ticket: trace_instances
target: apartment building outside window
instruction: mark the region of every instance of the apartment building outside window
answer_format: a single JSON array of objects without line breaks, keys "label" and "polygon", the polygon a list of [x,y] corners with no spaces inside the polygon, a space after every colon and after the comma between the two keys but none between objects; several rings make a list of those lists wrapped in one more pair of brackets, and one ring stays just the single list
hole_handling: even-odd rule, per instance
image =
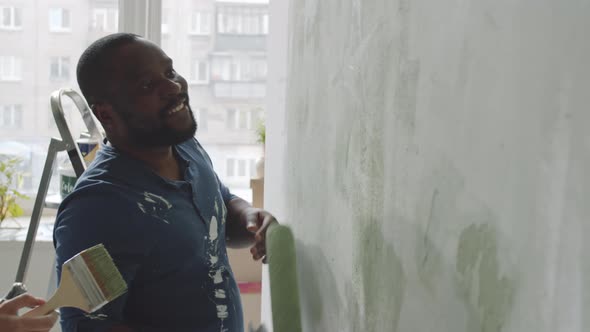
[{"label": "apartment building outside window", "polygon": [[18,81],[22,79],[22,60],[20,57],[12,56],[0,56],[0,80],[5,81]]},{"label": "apartment building outside window", "polygon": [[193,11],[191,15],[189,34],[198,35],[207,35],[211,34],[211,13],[207,12],[199,11]]},{"label": "apartment building outside window", "polygon": [[[30,177],[25,177],[23,191],[31,197],[35,195],[44,165],[48,145],[51,138],[59,135],[50,112],[49,98],[52,92],[60,88],[71,88],[80,91],[74,79],[77,60],[73,55],[80,55],[91,42],[105,35],[116,31],[118,18],[118,0],[65,1],[61,0],[26,1],[22,0],[0,0],[0,39],[5,46],[0,52],[0,82],[4,93],[0,93],[0,146],[14,143],[20,145],[22,149],[4,150],[5,154],[23,157],[23,168]],[[77,138],[84,127],[77,110],[69,116],[67,103],[70,98],[65,98],[64,107],[73,135]],[[54,177],[50,184],[49,193],[54,194],[59,188],[59,179],[56,167]],[[29,212],[35,200],[29,200],[23,203]],[[97,27],[113,31],[100,31]],[[75,24],[79,18],[80,25]],[[13,43],[18,39],[18,44]]]},{"label": "apartment building outside window", "polygon": [[58,81],[65,80],[69,80],[70,76],[70,61],[69,57],[50,57],[50,80]]},{"label": "apartment building outside window", "polygon": [[195,112],[195,119],[198,125],[198,130],[202,132],[202,131],[206,131],[208,127],[208,109],[206,108],[197,108]]},{"label": "apartment building outside window", "polygon": [[230,108],[226,110],[226,125],[227,129],[234,130],[250,130],[254,129],[256,125],[259,120],[259,110],[239,110],[234,108]]},{"label": "apartment building outside window", "polygon": [[265,80],[267,75],[267,64],[266,59],[262,58],[251,58],[242,62],[242,71],[243,75],[242,76],[244,80]]},{"label": "apartment building outside window", "polygon": [[205,84],[209,83],[209,64],[207,60],[199,59],[194,60],[192,65],[190,78],[190,82],[194,84]]},{"label": "apartment building outside window", "polygon": [[251,158],[250,159],[238,158],[233,158],[229,157],[231,158],[226,159],[226,176],[231,179],[242,179],[251,178],[256,176],[256,160]]},{"label": "apartment building outside window", "polygon": [[51,32],[68,32],[71,30],[70,13],[69,9],[61,8],[49,8],[49,27]]},{"label": "apartment building outside window", "polygon": [[0,29],[7,30],[20,30],[22,27],[22,21],[21,8],[13,7],[0,7],[1,15],[0,25]]},{"label": "apartment building outside window", "polygon": [[4,105],[0,106],[0,128],[5,129],[22,129],[22,121],[23,117],[22,106],[17,104],[12,104],[10,105]]},{"label": "apartment building outside window", "polygon": [[92,12],[92,28],[97,31],[106,32],[116,32],[118,29],[118,9],[104,8],[95,8]]},{"label": "apartment building outside window", "polygon": [[170,30],[169,19],[170,21],[170,10],[166,8],[164,8],[163,10],[162,8],[161,21],[161,33],[162,35],[169,34]]},{"label": "apartment building outside window", "polygon": [[217,57],[213,59],[213,71],[212,76],[215,80],[232,81],[244,81],[265,80],[267,73],[267,63],[265,58],[249,57],[242,58],[234,57],[227,57]]},{"label": "apartment building outside window", "polygon": [[[262,150],[253,137],[258,117],[248,110],[261,109],[264,95],[264,82],[248,82],[265,75],[266,60],[265,49],[266,36],[244,36],[264,29],[264,14],[260,20],[260,14],[268,11],[268,6],[248,3],[231,4],[227,2],[203,0],[185,1],[163,0],[161,16],[164,49],[174,60],[175,65],[191,84],[189,88],[194,112],[199,125],[198,138],[211,154],[213,163],[225,174],[225,160],[229,157],[240,159],[257,159]],[[0,1],[0,32],[0,36],[8,46],[16,35],[10,29],[22,29],[16,33],[22,35],[18,47],[28,53],[0,52],[0,80],[8,89],[21,88],[0,97],[0,120],[3,126],[22,127],[22,131],[0,130],[0,141],[17,141],[35,148],[29,164],[33,183],[38,182],[45,157],[44,153],[50,137],[58,134],[50,113],[47,113],[49,95],[58,88],[71,87],[78,91],[75,79],[75,68],[77,59],[71,56],[81,54],[88,44],[100,37],[118,30],[119,13],[117,0],[97,0],[81,3],[77,1],[50,0],[34,2],[14,1]],[[222,40],[217,33],[217,13],[224,7],[238,8],[231,16],[232,31],[242,31],[240,36],[231,35]],[[240,179],[230,184],[233,191],[248,198],[250,191],[246,181]],[[219,72],[227,82],[214,81],[214,62],[217,57],[228,57],[220,66]],[[72,112],[71,122],[73,130],[83,130],[77,112]],[[228,121],[225,113],[228,108],[236,109],[233,119]],[[30,116],[36,124],[30,126],[25,123]],[[25,188],[30,193],[37,189],[36,185]],[[54,179],[50,193],[56,190]],[[28,103],[29,98],[34,98],[35,102]],[[231,129],[225,129],[227,120]],[[77,18],[83,19],[78,25]]]},{"label": "apartment building outside window", "polygon": [[267,10],[260,8],[220,7],[218,11],[217,16],[217,32],[223,34],[235,34],[258,35],[264,35],[268,34],[269,18]]}]

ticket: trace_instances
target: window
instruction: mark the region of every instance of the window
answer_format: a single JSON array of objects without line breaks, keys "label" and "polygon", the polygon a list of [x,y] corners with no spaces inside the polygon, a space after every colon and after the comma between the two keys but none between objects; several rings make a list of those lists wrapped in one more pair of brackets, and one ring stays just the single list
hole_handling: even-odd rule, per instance
[{"label": "window", "polygon": [[196,35],[209,35],[211,32],[211,14],[207,12],[193,11],[191,17],[189,33]]},{"label": "window", "polygon": [[254,7],[222,7],[218,9],[217,18],[217,31],[222,34],[235,34],[258,35],[268,34],[268,16],[267,9]]},{"label": "window", "polygon": [[198,108],[195,113],[196,121],[198,126],[198,130],[202,131],[206,131],[208,126],[208,110],[205,108]]},{"label": "window", "polygon": [[22,28],[21,8],[11,7],[0,7],[2,17],[0,23],[0,29],[9,30],[18,30]]},{"label": "window", "polygon": [[234,159],[231,158],[226,160],[226,173],[227,177],[234,177],[235,171],[235,159]]},{"label": "window", "polygon": [[68,80],[70,77],[70,72],[69,68],[70,62],[68,57],[50,57],[50,80]]},{"label": "window", "polygon": [[[254,136],[258,115],[263,108],[263,99],[266,89],[266,64],[267,58],[264,47],[266,43],[264,15],[268,15],[268,4],[263,1],[226,1],[208,0],[190,1],[162,0],[162,20],[164,24],[161,37],[163,48],[167,55],[173,59],[176,70],[187,78],[189,83],[188,92],[192,100],[197,101],[193,109],[199,128],[197,134],[201,143],[210,155],[222,181],[225,181],[232,192],[248,200],[252,194],[248,180],[255,169],[255,161],[262,153],[262,146],[255,142]],[[216,130],[220,125],[221,131]]]},{"label": "window", "polygon": [[232,108],[226,109],[227,116],[226,121],[226,125],[227,129],[234,130],[250,130],[254,128],[258,120],[258,110],[242,111],[237,110]]},{"label": "window", "polygon": [[[26,174],[23,188],[23,192],[34,198],[40,181],[50,139],[58,134],[50,109],[49,97],[57,88],[68,87],[80,91],[74,79],[77,58],[91,42],[111,32],[104,32],[97,28],[112,29],[118,19],[118,0],[83,1],[36,1],[9,0],[0,2],[0,42],[3,46],[0,50],[0,127],[0,149],[13,142],[22,148],[10,150],[23,159],[23,170]],[[74,137],[78,138],[83,126],[82,120],[77,111],[66,115]],[[59,191],[59,180],[56,167],[55,176],[50,183],[49,194],[53,195]],[[25,211],[30,211],[35,199],[31,199],[24,202]],[[68,98],[65,98],[64,111],[68,112]],[[94,8],[106,9],[106,24],[104,11],[93,11]],[[18,37],[18,44],[14,44],[15,37]]]},{"label": "window", "polygon": [[256,160],[254,159],[250,159],[250,176],[251,178],[255,178],[257,174],[256,165]]},{"label": "window", "polygon": [[261,80],[265,80],[267,73],[267,64],[265,59],[249,58],[251,59],[244,59],[241,63],[242,80],[246,81]]},{"label": "window", "polygon": [[63,32],[70,31],[70,13],[68,9],[60,8],[51,8],[49,11],[49,25],[50,31],[55,32]]},{"label": "window", "polygon": [[[31,197],[35,197],[41,176],[50,139],[57,134],[50,111],[49,98],[52,92],[61,87],[70,87],[80,91],[74,79],[74,68],[77,58],[90,43],[110,32],[102,32],[95,28],[104,26],[108,30],[115,24],[119,0],[83,1],[33,1],[11,0],[0,2],[0,43],[7,46],[0,48],[0,83],[3,89],[0,93],[0,144],[10,141],[18,144],[23,148],[3,146],[4,151],[23,158],[23,171],[30,175],[25,178],[23,192]],[[74,113],[69,123],[73,134],[76,138],[83,127],[81,116]],[[55,177],[50,181],[49,195],[55,194],[59,188],[59,181],[56,168]],[[92,12],[95,7],[106,8],[106,25],[104,15]],[[24,203],[25,211],[30,211],[35,199],[31,199]],[[18,44],[12,44],[18,33]],[[63,33],[75,30],[76,34]],[[11,29],[20,30],[14,33]]]},{"label": "window", "polygon": [[227,178],[233,179],[246,178],[253,178],[256,174],[256,160],[252,158],[232,158],[234,157],[226,159],[226,174]]},{"label": "window", "polygon": [[207,61],[198,59],[193,62],[193,66],[191,71],[191,75],[190,77],[191,83],[202,84],[207,84],[209,81],[209,65]]},{"label": "window", "polygon": [[162,10],[161,25],[161,34],[169,34],[170,30],[169,20],[170,14],[170,10],[168,9],[164,9]]},{"label": "window", "polygon": [[13,56],[0,56],[0,80],[5,81],[16,81],[21,80],[22,68],[22,62],[21,58]]},{"label": "window", "polygon": [[231,80],[238,80],[239,74],[239,68],[236,62],[233,57],[218,57],[213,59],[213,78],[216,80],[230,81]]},{"label": "window", "polygon": [[237,121],[237,117],[238,111],[235,109],[227,109],[226,112],[226,128],[229,129],[236,129],[237,125],[236,126]]},{"label": "window", "polygon": [[242,81],[265,80],[267,75],[267,66],[266,59],[261,57],[244,57],[240,58],[236,57],[218,56],[213,59],[212,76],[214,80],[231,81]]},{"label": "window", "polygon": [[238,160],[238,169],[237,176],[240,177],[245,177],[246,175],[246,164],[247,166],[246,160]]},{"label": "window", "polygon": [[266,14],[264,15],[263,16],[263,26],[262,33],[264,34],[268,34],[269,32],[269,16],[270,15]]},{"label": "window", "polygon": [[22,128],[22,120],[23,116],[22,111],[22,105],[11,104],[13,105],[6,105],[0,106],[0,128],[7,129],[18,129]]},{"label": "window", "polygon": [[218,32],[226,34],[237,34],[241,32],[241,18],[237,9],[229,7],[223,8],[219,8],[218,15]]},{"label": "window", "polygon": [[95,31],[108,32],[114,32],[118,31],[118,9],[96,8],[92,12],[92,27]]}]

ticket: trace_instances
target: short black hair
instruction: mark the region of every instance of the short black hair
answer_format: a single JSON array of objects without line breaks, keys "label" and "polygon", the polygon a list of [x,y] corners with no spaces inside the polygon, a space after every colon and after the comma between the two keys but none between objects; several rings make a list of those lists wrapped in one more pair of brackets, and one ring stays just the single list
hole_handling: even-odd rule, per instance
[{"label": "short black hair", "polygon": [[138,40],[141,36],[130,33],[115,33],[101,38],[92,43],[82,54],[77,65],[77,80],[81,91],[87,102],[90,106],[103,99],[108,98],[106,91],[109,85],[108,80],[113,68],[111,58],[115,51],[121,47],[127,44]]}]

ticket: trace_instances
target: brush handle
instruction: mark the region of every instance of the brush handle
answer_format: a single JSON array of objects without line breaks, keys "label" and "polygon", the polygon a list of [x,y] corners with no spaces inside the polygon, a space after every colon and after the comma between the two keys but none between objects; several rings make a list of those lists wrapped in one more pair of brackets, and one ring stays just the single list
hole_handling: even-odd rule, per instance
[{"label": "brush handle", "polygon": [[44,304],[33,309],[22,316],[27,317],[33,317],[46,315],[58,308],[66,306],[79,308],[87,312],[90,310],[88,303],[84,296],[78,288],[69,269],[65,264],[62,270],[60,284],[53,296]]},{"label": "brush handle", "polygon": [[32,317],[43,316],[48,314],[58,308],[59,306],[54,303],[48,302],[46,302],[46,303],[33,309],[29,311],[22,316],[27,317]]}]

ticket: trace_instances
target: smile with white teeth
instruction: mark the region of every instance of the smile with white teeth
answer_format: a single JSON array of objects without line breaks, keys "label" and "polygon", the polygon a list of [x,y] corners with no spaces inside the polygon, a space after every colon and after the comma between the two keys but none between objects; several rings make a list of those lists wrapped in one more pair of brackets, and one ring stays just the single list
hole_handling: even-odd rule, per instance
[{"label": "smile with white teeth", "polygon": [[184,108],[185,107],[184,100],[180,103],[174,108],[168,112],[168,115],[170,115],[178,112]]}]

